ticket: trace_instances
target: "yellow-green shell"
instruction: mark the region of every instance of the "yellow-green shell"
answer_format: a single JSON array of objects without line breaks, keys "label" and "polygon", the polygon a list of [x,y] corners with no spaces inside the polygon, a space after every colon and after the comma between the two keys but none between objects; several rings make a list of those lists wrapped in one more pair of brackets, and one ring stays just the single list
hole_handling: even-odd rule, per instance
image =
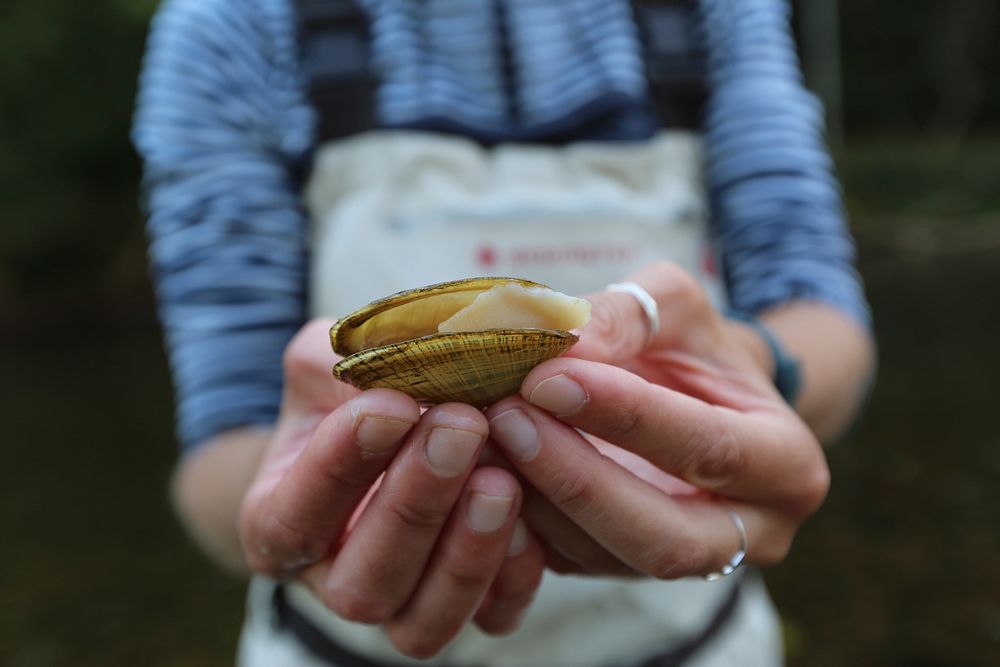
[{"label": "yellow-green shell", "polygon": [[399,390],[427,405],[455,401],[483,407],[518,391],[525,376],[538,364],[566,352],[579,338],[569,332],[543,329],[499,329],[454,333],[436,333],[437,324],[473,301],[478,294],[502,283],[514,282],[527,287],[545,287],[529,281],[507,278],[474,278],[405,291],[371,303],[337,322],[329,333],[334,351],[346,357],[333,368],[334,377],[363,389],[380,387]]}]

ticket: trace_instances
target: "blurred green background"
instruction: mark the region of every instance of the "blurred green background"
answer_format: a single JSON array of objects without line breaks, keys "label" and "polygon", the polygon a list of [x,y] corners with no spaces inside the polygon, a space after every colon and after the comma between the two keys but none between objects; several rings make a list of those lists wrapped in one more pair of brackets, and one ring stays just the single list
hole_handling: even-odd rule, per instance
[{"label": "blurred green background", "polygon": [[[843,128],[835,150],[876,320],[881,352],[880,377],[865,418],[847,439],[829,451],[834,483],[827,505],[802,530],[789,561],[766,574],[785,623],[790,665],[997,665],[1000,656],[1000,412],[995,386],[1000,371],[1000,128],[1000,8],[995,0],[923,0],[889,4],[842,0],[839,11],[841,58],[821,39],[836,35],[811,12],[833,3],[805,0],[798,7],[810,80],[830,102],[834,129]],[[135,85],[152,0],[5,0],[0,7],[0,397],[4,428],[0,458],[0,665],[215,665],[231,663],[241,612],[242,584],[218,573],[189,546],[171,515],[165,491],[174,456],[169,383],[147,277],[142,223],[137,204],[138,163],[127,140]]]}]

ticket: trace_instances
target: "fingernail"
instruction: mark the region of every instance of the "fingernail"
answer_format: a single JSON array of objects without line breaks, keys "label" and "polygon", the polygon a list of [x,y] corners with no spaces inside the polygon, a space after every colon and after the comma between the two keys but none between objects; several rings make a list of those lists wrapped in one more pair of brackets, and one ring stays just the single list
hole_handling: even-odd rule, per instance
[{"label": "fingernail", "polygon": [[412,427],[412,423],[396,419],[373,416],[364,416],[357,429],[355,437],[358,446],[369,452],[380,454],[393,450]]},{"label": "fingernail", "polygon": [[511,496],[494,496],[475,493],[471,495],[467,510],[468,521],[473,530],[477,532],[492,532],[498,530],[507,520],[515,498]]},{"label": "fingernail", "polygon": [[587,394],[579,384],[565,375],[559,374],[546,379],[541,382],[533,389],[528,398],[529,402],[558,416],[572,416],[581,411],[587,402]]},{"label": "fingernail", "polygon": [[516,522],[508,548],[507,557],[518,555],[527,549],[528,539],[527,529],[524,520],[519,518]]},{"label": "fingernail", "polygon": [[439,476],[448,477],[453,477],[463,472],[468,468],[476,454],[483,437],[477,433],[469,431],[444,427],[436,427],[431,431],[426,444],[426,458],[429,465]]},{"label": "fingernail", "polygon": [[509,455],[519,460],[526,461],[530,459],[537,453],[539,446],[538,434],[532,422],[523,411],[516,409],[511,409],[493,418],[490,423],[492,436]]}]

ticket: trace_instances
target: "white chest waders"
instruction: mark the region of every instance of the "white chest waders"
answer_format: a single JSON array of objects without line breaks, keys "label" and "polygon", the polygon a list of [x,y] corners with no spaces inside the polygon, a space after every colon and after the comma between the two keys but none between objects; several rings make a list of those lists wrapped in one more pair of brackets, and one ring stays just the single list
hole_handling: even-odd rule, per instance
[{"label": "white chest waders", "polygon": [[[320,151],[306,196],[314,223],[311,290],[313,315],[340,316],[375,298],[415,286],[474,275],[511,275],[539,281],[572,295],[597,290],[653,260],[673,260],[699,277],[718,303],[723,299],[722,285],[712,269],[707,210],[700,177],[700,141],[691,133],[666,133],[644,144],[582,144],[558,148],[517,145],[488,150],[462,138],[401,132],[371,132],[329,146]],[[431,664],[491,667],[589,667],[627,664],[683,645],[712,625],[731,596],[735,579],[709,583],[696,579],[667,582],[547,574],[519,630],[503,638],[488,637],[470,624]],[[776,617],[759,582],[743,582],[739,603],[725,619],[724,631],[683,665],[774,665],[780,660]],[[288,584],[281,590],[283,608],[347,651],[373,663],[416,664],[396,652],[378,627],[345,622],[332,614],[300,584]],[[251,589],[251,615],[243,640],[241,659],[243,665],[316,664],[301,636],[261,618],[272,618],[273,585],[258,580]]]},{"label": "white chest waders", "polygon": [[557,290],[578,295],[596,291],[653,261],[669,259],[700,278],[718,305],[724,297],[709,244],[708,209],[702,188],[700,141],[690,133],[664,133],[648,143],[590,143],[557,148],[517,144],[489,150],[463,138],[407,132],[372,132],[332,144],[319,151],[306,197],[313,222],[312,246],[311,309],[314,315],[340,316],[378,297],[425,284],[481,275],[516,276],[547,284]]}]

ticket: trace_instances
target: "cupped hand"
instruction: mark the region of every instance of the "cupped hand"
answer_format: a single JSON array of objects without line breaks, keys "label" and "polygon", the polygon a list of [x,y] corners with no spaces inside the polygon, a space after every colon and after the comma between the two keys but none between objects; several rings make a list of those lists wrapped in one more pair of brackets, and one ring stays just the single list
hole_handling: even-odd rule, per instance
[{"label": "cupped hand", "polygon": [[651,339],[649,323],[634,296],[608,292],[593,295],[594,314],[570,356],[548,361],[531,371],[518,396],[502,400],[487,411],[491,437],[539,497],[527,499],[524,514],[551,551],[558,569],[602,573],[632,572],[667,579],[718,572],[740,548],[740,538],[729,508],[740,515],[748,533],[748,559],[764,565],[784,559],[799,524],[823,502],[830,479],[822,448],[810,430],[773,388],[760,340],[743,326],[723,320],[692,277],[672,264],[656,264],[629,278],[656,299],[662,325]]},{"label": "cupped hand", "polygon": [[285,357],[286,390],[275,435],[241,508],[240,529],[246,559],[253,571],[277,578],[296,578],[305,583],[334,612],[346,620],[382,624],[399,651],[416,658],[435,654],[472,618],[486,631],[499,633],[513,629],[540,582],[543,558],[539,545],[517,518],[521,500],[520,486],[510,473],[495,467],[475,467],[489,427],[482,412],[462,404],[444,404],[422,413],[413,399],[392,390],[359,391],[334,381],[329,372],[336,358],[329,350],[327,331],[333,322],[318,320],[307,325],[291,343]]}]

